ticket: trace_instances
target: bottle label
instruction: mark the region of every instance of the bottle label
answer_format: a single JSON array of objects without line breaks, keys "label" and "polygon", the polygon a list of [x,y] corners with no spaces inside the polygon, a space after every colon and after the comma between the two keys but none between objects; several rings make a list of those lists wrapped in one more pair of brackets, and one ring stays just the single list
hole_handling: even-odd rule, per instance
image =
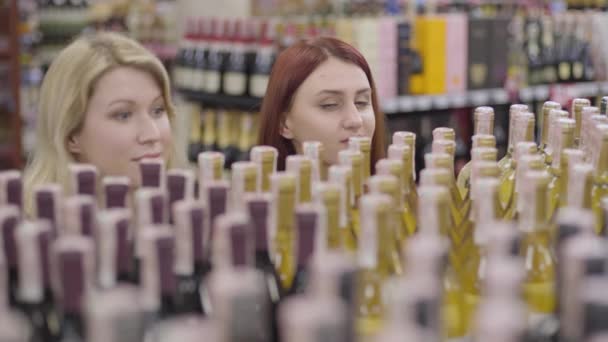
[{"label": "bottle label", "polygon": [[206,80],[204,81],[205,87],[205,91],[208,93],[218,93],[220,89],[221,83],[220,85],[221,80],[220,73],[217,71],[208,71],[206,74]]},{"label": "bottle label", "polygon": [[224,82],[223,84],[225,93],[231,95],[241,95],[245,94],[247,82],[245,74],[240,72],[226,72],[224,75]]},{"label": "bottle label", "polygon": [[192,75],[190,88],[193,90],[198,91],[203,91],[204,89],[205,84],[204,83],[206,78],[205,75],[205,71],[200,69],[196,69],[192,71]]},{"label": "bottle label", "polygon": [[251,76],[250,81],[250,93],[252,96],[259,97],[263,97],[265,94],[267,87],[269,79],[269,75],[263,74],[255,74]]}]

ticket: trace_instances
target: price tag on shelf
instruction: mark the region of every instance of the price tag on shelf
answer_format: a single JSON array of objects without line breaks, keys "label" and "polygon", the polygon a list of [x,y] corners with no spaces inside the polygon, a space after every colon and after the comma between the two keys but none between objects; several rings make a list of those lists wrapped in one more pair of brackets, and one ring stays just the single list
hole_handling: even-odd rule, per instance
[{"label": "price tag on shelf", "polygon": [[534,94],[534,99],[538,101],[545,101],[549,99],[549,97],[550,91],[549,86],[544,85],[540,85],[533,88]]},{"label": "price tag on shelf", "polygon": [[414,100],[412,96],[401,96],[398,101],[398,105],[399,111],[404,112],[412,112],[414,109]]},{"label": "price tag on shelf", "polygon": [[431,109],[432,107],[432,97],[428,96],[417,96],[415,101],[416,103],[416,109],[422,111],[426,111]]},{"label": "price tag on shelf", "polygon": [[528,87],[520,89],[519,93],[519,97],[522,102],[532,102],[534,98],[534,93],[532,88]]},{"label": "price tag on shelf", "polygon": [[508,92],[504,89],[495,89],[491,91],[494,104],[505,104],[509,103],[509,97]]},{"label": "price tag on shelf", "polygon": [[397,98],[389,98],[391,99],[386,99],[382,101],[382,105],[383,111],[387,114],[395,113],[398,112],[398,105]]},{"label": "price tag on shelf", "polygon": [[446,95],[439,95],[434,97],[434,107],[438,109],[445,109],[450,108],[450,98]]},{"label": "price tag on shelf", "polygon": [[486,90],[475,90],[477,91],[472,91],[469,93],[470,101],[473,106],[483,106],[490,105],[489,100],[490,102],[490,92]]},{"label": "price tag on shelf", "polygon": [[451,102],[453,108],[462,108],[466,107],[467,103],[467,97],[465,93],[460,93],[462,94],[456,94],[450,95],[450,104]]}]

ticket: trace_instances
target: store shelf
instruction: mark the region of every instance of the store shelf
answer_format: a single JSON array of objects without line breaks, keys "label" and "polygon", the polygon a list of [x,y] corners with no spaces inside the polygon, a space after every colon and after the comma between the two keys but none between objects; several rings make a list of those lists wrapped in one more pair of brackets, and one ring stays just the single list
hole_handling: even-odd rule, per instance
[{"label": "store shelf", "polygon": [[255,112],[259,110],[261,103],[261,99],[245,96],[234,96],[218,94],[209,94],[185,90],[178,90],[187,100],[199,103],[204,107],[208,107],[237,110],[247,112]]},{"label": "store shelf", "polygon": [[569,100],[579,97],[590,97],[608,94],[608,82],[584,82],[580,83],[547,85],[540,85],[523,88],[516,92],[510,93],[505,89],[500,88],[481,90],[473,90],[460,93],[435,95],[419,95],[401,96],[393,99],[383,100],[382,105],[383,111],[387,114],[393,114],[464,108],[487,105],[492,106],[508,104],[514,102],[530,103],[534,101],[545,101],[551,99],[566,105]]}]

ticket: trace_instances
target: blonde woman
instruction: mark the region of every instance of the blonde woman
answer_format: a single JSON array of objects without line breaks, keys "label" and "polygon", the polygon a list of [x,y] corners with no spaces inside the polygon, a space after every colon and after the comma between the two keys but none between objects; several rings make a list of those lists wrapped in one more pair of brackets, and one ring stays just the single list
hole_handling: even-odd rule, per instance
[{"label": "blonde woman", "polygon": [[115,33],[98,33],[80,37],[63,50],[51,65],[42,83],[38,114],[36,147],[25,171],[25,210],[27,215],[33,215],[32,193],[37,185],[49,183],[59,183],[67,193],[69,181],[68,164],[76,162],[93,164],[99,169],[101,176],[112,175],[124,175],[129,177],[134,188],[140,184],[138,161],[145,157],[163,157],[169,167],[175,167],[184,160],[176,150],[173,142],[171,125],[176,117],[172,103],[168,75],[161,62],[151,53],[135,41]]}]

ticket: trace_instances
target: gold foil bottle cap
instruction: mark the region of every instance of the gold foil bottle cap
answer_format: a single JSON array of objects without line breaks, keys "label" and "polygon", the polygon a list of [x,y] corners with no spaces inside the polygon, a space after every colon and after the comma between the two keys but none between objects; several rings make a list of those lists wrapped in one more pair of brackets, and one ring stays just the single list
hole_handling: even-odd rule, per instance
[{"label": "gold foil bottle cap", "polygon": [[456,136],[455,132],[453,128],[445,127],[438,127],[434,129],[432,133],[433,137],[433,141],[438,140],[444,140],[455,141]]},{"label": "gold foil bottle cap", "polygon": [[435,153],[447,153],[451,155],[453,157],[455,154],[456,145],[455,141],[445,140],[433,140],[432,145],[432,152]]},{"label": "gold foil bottle cap", "polygon": [[406,145],[410,147],[410,148],[415,145],[416,135],[415,133],[411,132],[402,131],[398,131],[394,133],[393,132],[392,140],[392,144],[399,145]]},{"label": "gold foil bottle cap", "polygon": [[494,135],[486,134],[475,134],[477,135],[473,135],[472,140],[473,144],[473,148],[480,147],[488,147],[495,148],[496,146],[496,139]]}]

